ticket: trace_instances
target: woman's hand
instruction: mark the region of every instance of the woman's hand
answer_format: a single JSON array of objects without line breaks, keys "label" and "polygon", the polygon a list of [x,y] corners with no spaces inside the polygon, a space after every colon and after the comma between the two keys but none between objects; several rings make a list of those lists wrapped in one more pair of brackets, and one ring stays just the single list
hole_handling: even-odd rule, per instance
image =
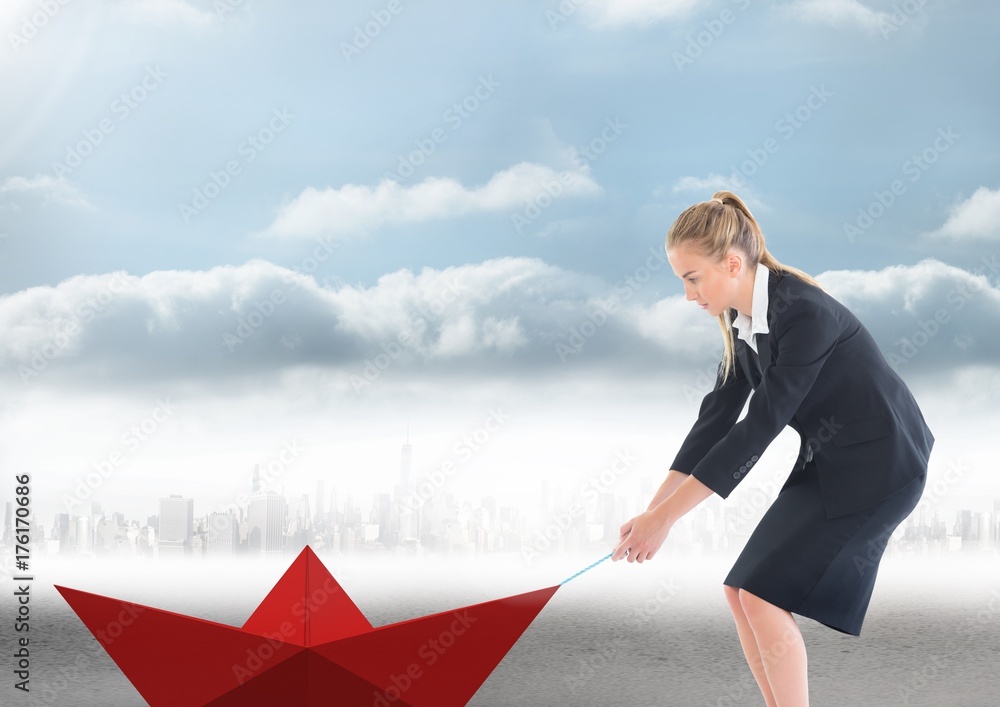
[{"label": "woman's hand", "polygon": [[662,503],[655,508],[648,510],[622,525],[620,529],[620,539],[612,554],[612,561],[618,561],[627,555],[629,562],[637,561],[641,563],[646,560],[652,559],[664,542],[674,522],[667,512],[666,503]]}]

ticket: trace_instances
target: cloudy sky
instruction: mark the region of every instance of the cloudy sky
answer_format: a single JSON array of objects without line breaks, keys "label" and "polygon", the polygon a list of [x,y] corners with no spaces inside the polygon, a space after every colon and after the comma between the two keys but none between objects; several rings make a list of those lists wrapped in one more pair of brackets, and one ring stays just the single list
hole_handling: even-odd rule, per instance
[{"label": "cloudy sky", "polygon": [[[399,446],[410,432],[416,477],[453,469],[434,490],[469,496],[533,497],[541,480],[572,494],[626,453],[631,461],[613,490],[637,490],[642,477],[658,482],[691,424],[722,350],[717,325],[684,295],[662,252],[666,229],[683,208],[727,187],[744,197],[762,225],[773,255],[814,275],[859,316],[916,395],[937,438],[931,468],[934,509],[985,508],[999,492],[994,439],[1000,390],[1000,195],[996,29],[1000,8],[988,2],[852,0],[645,0],[295,3],[293,7],[245,0],[109,0],[67,4],[6,0],[0,8],[0,67],[5,109],[0,114],[0,460],[8,472],[31,472],[40,517],[95,499],[138,518],[156,513],[155,499],[173,492],[194,496],[198,515],[237,502],[255,463],[274,470],[272,484],[290,494],[311,491],[320,477],[346,494],[389,490],[398,470]],[[787,472],[798,438],[786,429],[742,489]]]}]

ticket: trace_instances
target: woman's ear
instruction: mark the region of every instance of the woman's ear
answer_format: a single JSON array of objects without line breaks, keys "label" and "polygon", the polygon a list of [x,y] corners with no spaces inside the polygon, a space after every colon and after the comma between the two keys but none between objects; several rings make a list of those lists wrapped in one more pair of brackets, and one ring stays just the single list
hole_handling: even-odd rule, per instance
[{"label": "woman's ear", "polygon": [[735,277],[739,275],[742,269],[743,257],[736,251],[730,251],[727,257],[727,269],[730,277]]}]

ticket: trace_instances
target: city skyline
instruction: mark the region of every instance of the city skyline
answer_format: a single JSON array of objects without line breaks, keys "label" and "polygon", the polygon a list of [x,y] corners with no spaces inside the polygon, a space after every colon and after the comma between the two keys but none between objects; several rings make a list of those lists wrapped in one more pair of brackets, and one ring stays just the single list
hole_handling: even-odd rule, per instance
[{"label": "city skyline", "polygon": [[[574,493],[594,494],[608,488],[625,486],[634,489],[637,502],[644,507],[663,478],[645,473],[637,475],[629,468],[625,474],[611,476],[606,469],[608,464],[591,464],[592,472],[589,477],[544,476],[545,481],[536,483],[534,493],[491,490],[491,494],[503,498],[506,503],[521,505],[532,513],[542,495],[543,483],[566,500]],[[337,474],[290,479],[285,467],[276,456],[269,469],[266,462],[253,465],[253,471],[245,475],[235,494],[208,501],[205,494],[197,494],[208,507],[203,514],[245,508],[258,483],[268,490],[291,497],[300,495],[309,489],[336,480]],[[946,459],[942,470],[935,455],[932,460],[928,483],[921,500],[921,506],[932,506],[944,516],[953,515],[965,509],[981,512],[990,510],[990,496],[980,494],[973,499],[966,496],[955,497],[955,486],[966,481],[969,470],[960,460]],[[37,503],[34,508],[42,517],[65,511],[71,515],[93,501],[110,504],[134,517],[152,514],[151,504],[162,495],[170,496],[176,489],[166,480],[159,484],[160,494],[154,497],[128,498],[126,502],[105,499],[99,483],[92,492],[87,485],[79,484],[76,493],[61,493],[57,503]],[[768,453],[758,470],[736,489],[734,499],[738,502],[742,495],[754,496],[759,505],[762,492],[770,499],[791,470],[785,468],[792,458],[790,442],[799,438],[790,430],[786,430],[783,442],[773,445],[785,451],[784,461],[775,461],[779,451]],[[453,477],[440,471],[449,464],[420,464],[416,473],[412,467],[413,444],[404,443],[398,465],[407,464],[415,493],[414,506],[445,491],[460,474],[452,471]],[[390,471],[379,484],[368,484],[359,491],[358,486],[341,484],[341,494],[346,487],[351,495],[369,501],[384,493],[398,491],[399,480],[392,481]],[[474,500],[480,495],[466,487],[458,494],[467,500]],[[0,493],[0,503],[5,501],[4,494]]]},{"label": "city skyline", "polygon": [[[147,517],[145,524],[118,511],[107,512],[99,501],[92,501],[89,515],[58,514],[49,532],[37,533],[34,543],[48,554],[105,557],[137,556],[175,558],[284,555],[297,553],[305,545],[336,554],[406,554],[415,556],[505,553],[519,554],[527,565],[551,553],[608,550],[616,538],[618,520],[640,511],[641,498],[605,492],[585,501],[578,492],[568,504],[550,496],[547,481],[541,482],[537,522],[532,522],[522,508],[498,505],[495,498],[457,499],[450,492],[419,505],[413,502],[415,492],[411,477],[412,446],[408,436],[400,448],[398,480],[392,493],[374,494],[368,514],[350,493],[341,501],[335,486],[326,493],[325,479],[318,480],[315,494],[304,493],[291,499],[262,487],[259,464],[251,474],[252,494],[244,506],[195,514],[196,499],[173,495],[158,500],[158,513]],[[896,529],[885,551],[890,556],[901,550],[925,556],[956,552],[993,554],[1000,552],[1000,497],[995,497],[989,513],[960,509],[952,523],[923,503]],[[669,535],[665,550],[698,555],[735,555],[767,506],[759,504],[748,514],[749,498],[735,504],[712,498],[683,518]],[[6,503],[4,548],[8,553],[13,543],[11,502]],[[643,495],[650,496],[653,489],[650,479],[642,479]]]}]

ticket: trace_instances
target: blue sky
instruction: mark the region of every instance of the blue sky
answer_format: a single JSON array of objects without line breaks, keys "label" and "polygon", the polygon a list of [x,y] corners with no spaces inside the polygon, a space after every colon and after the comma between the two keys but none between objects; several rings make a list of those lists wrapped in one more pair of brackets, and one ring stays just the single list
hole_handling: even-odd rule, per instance
[{"label": "blue sky", "polygon": [[[67,3],[29,40],[14,42],[35,3],[6,3],[2,71],[9,109],[3,114],[4,255],[1,273],[4,292],[122,268],[136,275],[167,268],[203,269],[259,257],[292,268],[306,255],[310,235],[267,235],[281,209],[307,189],[372,188],[416,154],[414,172],[401,187],[447,178],[472,191],[522,161],[556,172],[571,169],[574,148],[593,188],[562,196],[519,233],[511,217],[526,206],[510,194],[499,206],[356,228],[320,274],[370,286],[384,272],[468,263],[506,255],[532,256],[612,281],[631,268],[633,254],[660,243],[673,214],[708,195],[755,151],[767,161],[742,172],[776,255],[809,271],[909,263],[941,252],[941,241],[918,238],[945,225],[951,209],[981,188],[1000,189],[995,167],[1000,149],[994,81],[998,58],[990,35],[1000,10],[988,3],[929,2],[897,28],[890,3],[634,2],[634,21],[602,20],[600,1],[587,2],[564,18],[557,3],[405,3],[368,3],[295,5],[296,9],[242,2],[219,18],[210,2]],[[843,228],[897,178],[905,180],[906,193],[852,248]],[[188,220],[177,212],[233,160],[241,171],[202,212]],[[903,174],[903,164],[932,146],[941,128],[960,135],[926,172]],[[41,185],[82,141],[84,152],[104,119],[113,128],[59,183]],[[374,13],[392,18],[363,48],[344,52]],[[244,142],[268,127],[276,109],[292,116],[267,146]],[[600,137],[608,118],[623,125],[602,154],[579,153]],[[949,263],[968,268],[978,259],[974,246],[949,249]],[[16,177],[35,181],[35,189],[17,189]],[[124,92],[140,98],[131,109],[121,98]],[[762,149],[769,138],[777,141],[776,153]],[[418,142],[435,149],[422,159]],[[820,87],[828,95],[805,104]]]},{"label": "blue sky", "polygon": [[[567,2],[432,2],[294,3],[105,0],[91,3],[5,2],[0,12],[0,71],[6,106],[0,117],[0,304],[5,426],[22,434],[0,450],[9,462],[50,467],[52,495],[69,486],[162,398],[185,404],[164,425],[192,470],[222,458],[229,474],[216,497],[232,496],[250,465],[298,434],[319,439],[334,425],[344,437],[393,440],[380,465],[394,467],[404,421],[426,415],[426,449],[447,449],[455,429],[475,429],[497,403],[523,410],[525,438],[512,437],[504,462],[480,454],[483,469],[496,469],[553,440],[580,445],[578,464],[611,452],[634,432],[649,444],[645,473],[656,479],[694,418],[700,371],[713,370],[720,348],[716,324],[699,315],[660,255],[666,230],[683,208],[727,187],[748,200],[777,259],[816,275],[871,328],[884,352],[905,355],[900,370],[934,419],[957,433],[940,446],[942,467],[959,457],[993,459],[975,431],[995,416],[1000,378],[996,365],[1000,223],[997,6],[986,2],[813,0],[787,2],[652,0]],[[152,441],[134,460],[133,486],[116,476],[100,492],[165,494],[152,470],[173,464]],[[568,360],[556,351],[594,312],[623,292],[629,295]],[[412,336],[362,396],[351,381],[403,334]],[[906,342],[942,309],[949,319],[907,357]],[[53,418],[80,430],[42,453]],[[312,479],[331,463],[328,448],[301,477]],[[366,461],[376,453],[359,445],[342,458]],[[553,422],[578,416],[579,427]]]}]

